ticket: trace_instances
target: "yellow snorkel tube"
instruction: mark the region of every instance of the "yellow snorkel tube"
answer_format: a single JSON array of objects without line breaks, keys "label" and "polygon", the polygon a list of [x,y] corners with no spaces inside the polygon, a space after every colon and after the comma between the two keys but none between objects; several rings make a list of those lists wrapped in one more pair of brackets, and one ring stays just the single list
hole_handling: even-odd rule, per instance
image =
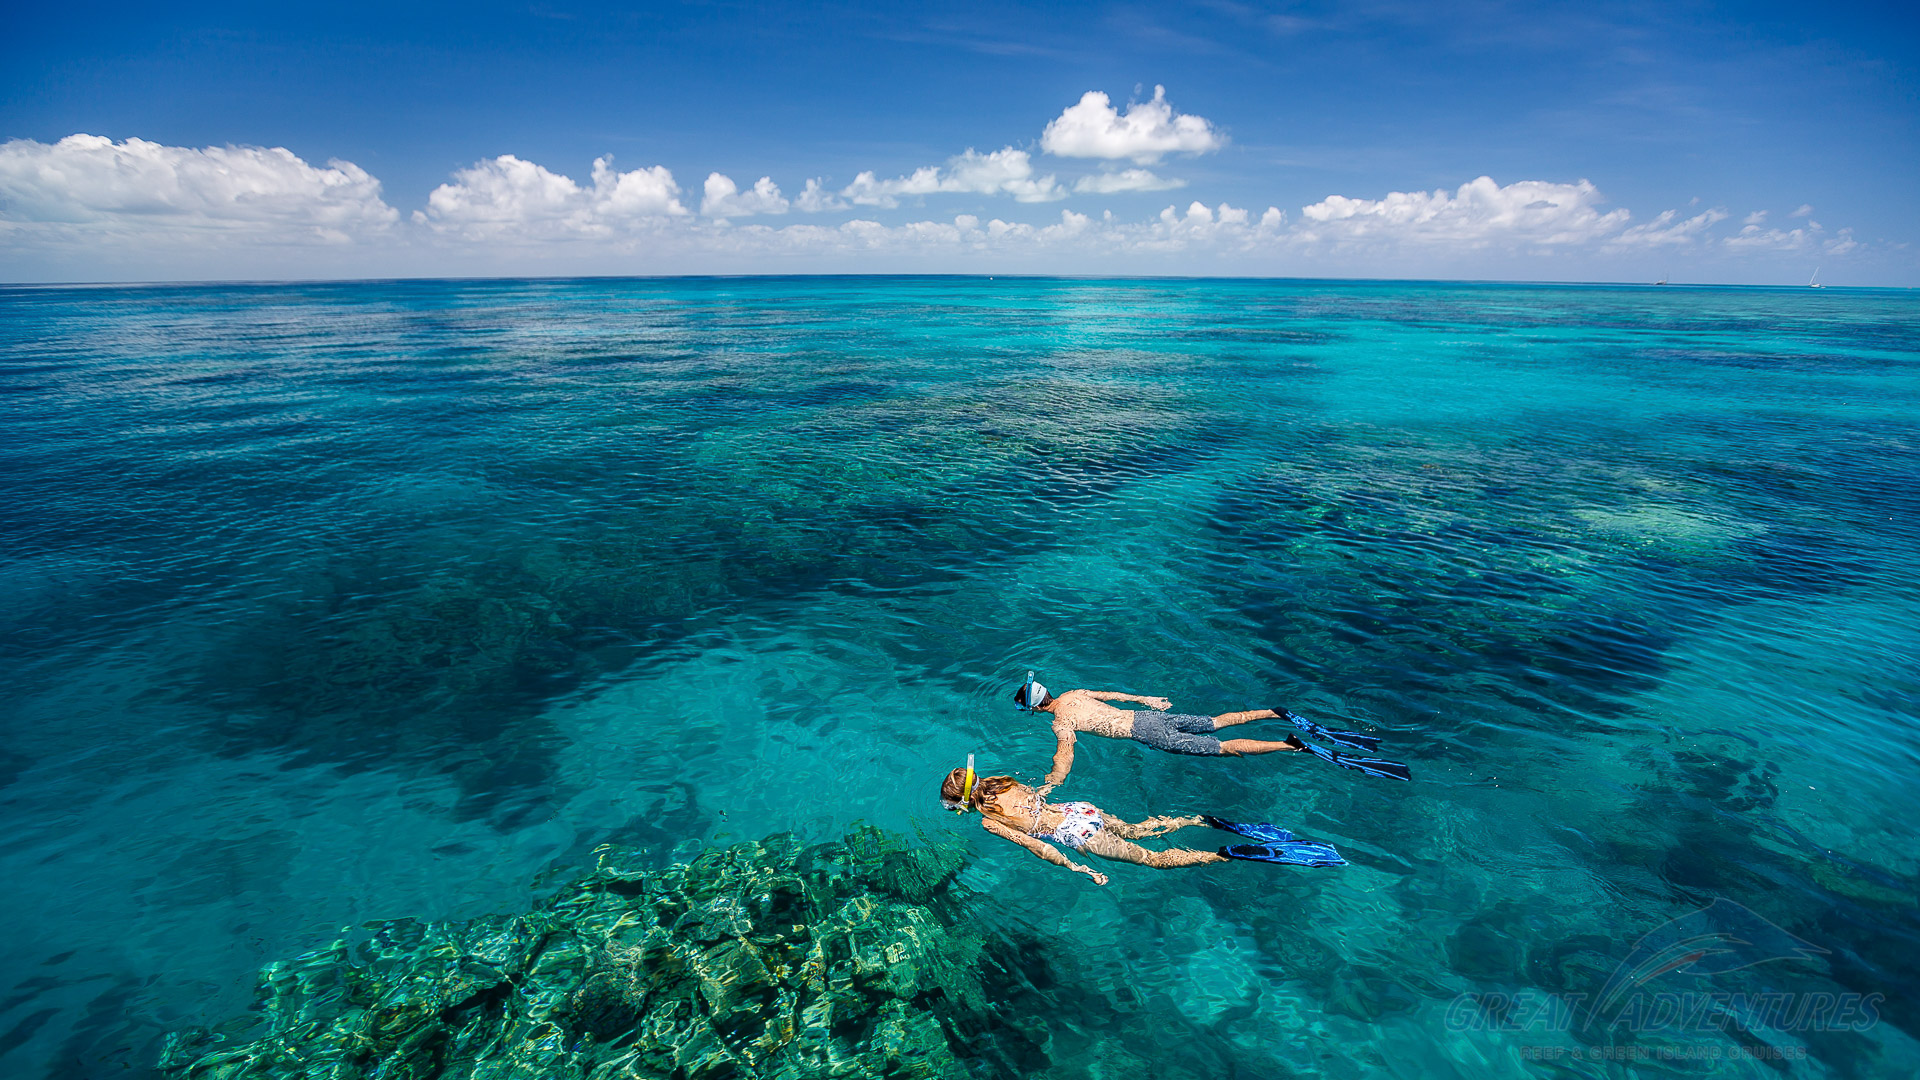
[{"label": "yellow snorkel tube", "polygon": [[954,810],[958,813],[964,813],[971,809],[971,791],[977,779],[974,769],[974,754],[969,754],[967,761],[963,785],[961,805]]}]

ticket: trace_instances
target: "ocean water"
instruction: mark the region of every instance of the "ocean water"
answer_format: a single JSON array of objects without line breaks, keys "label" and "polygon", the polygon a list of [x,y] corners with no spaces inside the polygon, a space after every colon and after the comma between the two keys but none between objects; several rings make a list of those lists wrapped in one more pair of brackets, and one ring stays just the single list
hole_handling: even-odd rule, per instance
[{"label": "ocean water", "polygon": [[[1294,282],[855,278],[0,288],[0,923],[0,1074],[25,1077],[142,1076],[166,1032],[244,1011],[257,970],[372,919],[514,912],[601,842],[635,844],[666,864],[709,845],[783,832],[832,840],[857,823],[969,840],[968,885],[1043,947],[1019,1001],[1045,1004],[1050,1077],[1911,1076],[1920,1066],[1920,296],[1905,292]],[[1323,871],[1239,863],[1178,872],[1115,865],[1100,889],[938,811],[937,782],[972,752],[986,773],[1042,774],[1052,736],[1007,699],[1028,668],[1049,685],[1167,695],[1179,711],[1211,713],[1283,703],[1330,726],[1372,730],[1416,778],[1396,785],[1290,754],[1215,761],[1089,739],[1062,791],[1125,816],[1193,812],[1276,822],[1340,847],[1353,864]]]}]

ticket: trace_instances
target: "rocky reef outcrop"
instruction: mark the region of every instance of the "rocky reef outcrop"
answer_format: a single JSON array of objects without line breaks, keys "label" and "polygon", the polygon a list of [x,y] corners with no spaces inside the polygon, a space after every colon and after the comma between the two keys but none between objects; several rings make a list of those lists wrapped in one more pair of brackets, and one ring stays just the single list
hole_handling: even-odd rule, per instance
[{"label": "rocky reef outcrop", "polygon": [[1018,947],[981,922],[955,878],[963,862],[957,848],[910,844],[875,830],[861,830],[836,843],[805,845],[784,837],[708,850],[683,866],[644,868],[633,851],[601,849],[595,867],[528,913],[458,922],[390,921],[368,927],[372,934],[266,967],[253,1013],[226,1025],[175,1033],[167,1042],[159,1068],[171,1080],[248,1080],[297,1076],[349,1080],[440,1078],[582,1080],[769,1078],[937,1078],[1012,1074],[1045,1065],[1037,1040],[995,1009],[984,980],[1019,966]]}]

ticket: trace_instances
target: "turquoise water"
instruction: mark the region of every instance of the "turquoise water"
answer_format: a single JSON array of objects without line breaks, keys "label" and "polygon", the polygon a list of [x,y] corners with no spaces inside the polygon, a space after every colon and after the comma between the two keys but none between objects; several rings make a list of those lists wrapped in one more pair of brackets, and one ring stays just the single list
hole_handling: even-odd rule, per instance
[{"label": "turquoise water", "polygon": [[[1910,1076],[1920,1064],[1920,787],[1914,783],[1920,708],[1920,298],[1901,292],[1255,282],[851,278],[0,289],[1,878],[0,1065],[9,1076],[139,1075],[166,1031],[243,1011],[255,970],[371,919],[516,911],[603,841],[683,859],[703,846],[787,831],[825,841],[859,823],[973,838],[966,884],[990,894],[1007,924],[1055,943],[1008,999],[1051,1008],[1050,1076]],[[1199,811],[1281,823],[1339,846],[1353,865],[1317,871],[1238,864],[1177,873],[1118,866],[1102,890],[938,812],[937,781],[972,752],[989,772],[1043,773],[1052,737],[1007,697],[1029,667],[1048,684],[1159,694],[1205,714],[1282,703],[1331,725],[1373,730],[1417,778],[1398,786],[1290,755],[1218,762],[1088,741],[1061,793],[1126,815]],[[1581,1029],[1521,1006],[1597,997],[1638,939],[1722,899],[1822,950],[1717,973],[1680,969],[1647,983],[1648,992],[1859,996],[1864,1009],[1689,1031],[1611,1014]]]}]

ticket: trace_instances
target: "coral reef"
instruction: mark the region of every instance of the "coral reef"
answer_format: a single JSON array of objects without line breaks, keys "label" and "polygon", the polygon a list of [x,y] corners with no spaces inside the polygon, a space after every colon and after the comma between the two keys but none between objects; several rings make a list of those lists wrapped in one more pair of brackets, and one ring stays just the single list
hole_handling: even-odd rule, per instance
[{"label": "coral reef", "polygon": [[603,847],[596,867],[532,912],[447,924],[404,919],[373,925],[370,939],[345,942],[264,969],[255,1014],[221,1027],[178,1032],[168,1038],[159,1067],[167,1078],[207,1080],[300,1076],[338,1078],[701,1078],[943,1078],[1010,1072],[1007,1052],[1031,1058],[1037,1045],[990,1008],[981,973],[1008,967],[1010,944],[976,920],[955,878],[963,862],[956,847],[910,846],[870,828],[837,843],[803,846],[788,837],[707,850],[690,863],[662,869],[637,868],[632,851]]}]

